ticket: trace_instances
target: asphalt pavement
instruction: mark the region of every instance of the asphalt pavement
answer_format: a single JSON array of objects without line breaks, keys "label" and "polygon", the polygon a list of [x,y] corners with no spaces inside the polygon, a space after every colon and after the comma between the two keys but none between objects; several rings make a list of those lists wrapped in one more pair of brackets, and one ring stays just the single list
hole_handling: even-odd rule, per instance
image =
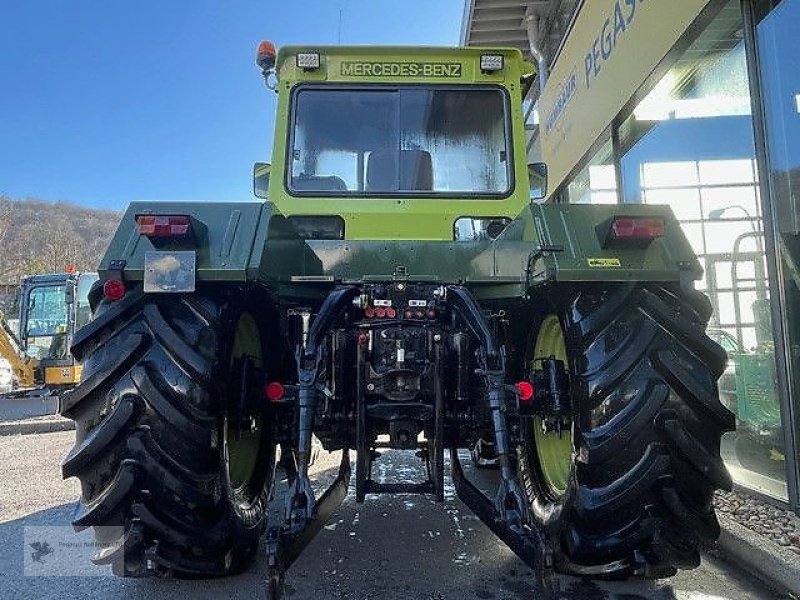
[{"label": "asphalt pavement", "polygon": [[[425,496],[369,496],[362,506],[355,503],[353,493],[287,574],[287,599],[408,600],[515,600],[541,597],[530,569],[510,552],[455,496],[452,486],[447,486],[445,503],[438,505]],[[80,487],[76,480],[61,481],[59,463],[72,444],[74,432],[0,437],[0,598],[34,598],[38,600],[85,598],[121,598],[146,600],[205,599],[263,599],[263,549],[248,573],[220,580],[181,581],[120,579],[112,576],[108,567],[90,567],[84,560],[68,567],[81,576],[31,576],[32,542],[40,532],[61,531],[74,545],[90,546],[90,531],[74,534],[67,528]],[[687,600],[732,600],[782,598],[718,558],[706,556],[698,569],[682,573],[669,580],[646,583],[602,583],[561,578],[564,600],[636,600],[640,599]],[[391,451],[376,465],[377,478],[407,480],[422,475],[418,460],[411,455]],[[323,452],[312,473],[320,486],[334,476],[339,457]],[[470,472],[487,488],[491,485],[492,473]],[[60,550],[44,556],[43,563],[57,563]],[[277,514],[277,497],[272,510]]]}]

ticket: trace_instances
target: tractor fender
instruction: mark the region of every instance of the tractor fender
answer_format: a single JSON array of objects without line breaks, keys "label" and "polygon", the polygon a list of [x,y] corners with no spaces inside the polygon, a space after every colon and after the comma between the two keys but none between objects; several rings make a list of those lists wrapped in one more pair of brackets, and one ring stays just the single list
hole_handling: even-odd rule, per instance
[{"label": "tractor fender", "polygon": [[[273,204],[266,202],[159,202],[132,202],[126,210],[101,262],[98,271],[102,280],[108,279],[112,271],[116,271],[128,281],[141,281],[144,276],[145,253],[155,251],[195,251],[196,281],[247,282],[252,264],[256,268],[260,265],[268,230],[274,211]],[[189,235],[172,239],[160,240],[152,239],[140,233],[137,226],[136,216],[149,215],[185,215],[190,218],[191,230]]]},{"label": "tractor fender", "polygon": [[[607,205],[572,204],[533,204],[529,213],[524,216],[524,237],[535,245],[528,267],[529,284],[536,285],[548,282],[626,282],[632,281],[679,282],[699,279],[703,274],[702,268],[670,207],[666,205],[623,204]],[[612,239],[609,230],[615,219],[650,219],[664,225],[652,239],[638,240],[624,240]]]}]

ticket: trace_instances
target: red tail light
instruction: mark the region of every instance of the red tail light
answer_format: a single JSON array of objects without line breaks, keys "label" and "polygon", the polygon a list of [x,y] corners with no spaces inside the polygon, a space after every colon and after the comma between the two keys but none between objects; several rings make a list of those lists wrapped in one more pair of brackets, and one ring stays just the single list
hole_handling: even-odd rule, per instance
[{"label": "red tail light", "polygon": [[395,308],[391,307],[387,307],[386,310],[386,316],[389,318],[394,319],[397,315],[397,311]]},{"label": "red tail light", "polygon": [[189,235],[191,225],[189,216],[185,215],[137,215],[136,218],[137,229],[139,234],[149,237],[184,237]]},{"label": "red tail light", "polygon": [[369,307],[365,308],[364,313],[365,318],[370,319],[374,317],[375,317],[376,312],[374,308],[372,307]]},{"label": "red tail light", "polygon": [[515,385],[518,391],[519,397],[520,402],[527,403],[531,401],[534,395],[535,389],[531,383],[527,381],[520,381]]},{"label": "red tail light", "polygon": [[265,387],[265,394],[267,398],[270,402],[279,402],[284,398],[285,394],[285,388],[283,384],[279,382],[269,382]]},{"label": "red tail light", "polygon": [[665,223],[663,218],[651,217],[641,217],[637,218],[625,217],[615,217],[612,223],[611,231],[613,239],[650,240],[664,236],[665,232]]},{"label": "red tail light", "polygon": [[375,310],[375,316],[378,318],[382,319],[386,317],[387,316],[387,312],[385,308],[381,307],[377,307]]}]

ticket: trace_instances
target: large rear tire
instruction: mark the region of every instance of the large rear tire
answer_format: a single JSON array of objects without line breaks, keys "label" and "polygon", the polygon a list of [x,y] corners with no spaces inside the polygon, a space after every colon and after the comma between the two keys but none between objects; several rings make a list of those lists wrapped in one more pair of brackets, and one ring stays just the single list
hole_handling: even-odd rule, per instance
[{"label": "large rear tire", "polygon": [[529,348],[540,346],[550,355],[557,355],[560,344],[570,371],[572,404],[577,410],[566,447],[563,442],[542,443],[547,436],[538,435],[533,418],[522,422],[525,443],[519,448],[520,470],[536,520],[545,527],[555,546],[559,571],[573,574],[617,578],[637,577],[652,578],[673,575],[678,568],[693,568],[699,564],[698,545],[717,538],[720,529],[712,506],[714,489],[731,489],[731,479],[719,455],[720,435],[734,428],[734,415],[720,403],[716,383],[727,361],[724,351],[703,333],[712,309],[704,294],[656,285],[630,284],[597,288],[568,295],[554,317],[541,322],[559,325],[563,338],[545,343],[535,334]]},{"label": "large rear tire", "polygon": [[232,406],[238,406],[241,377],[236,375],[246,356],[253,367],[263,368],[263,345],[255,318],[243,306],[207,295],[173,295],[150,296],[131,291],[124,299],[116,302],[100,301],[93,321],[77,334],[73,352],[84,365],[82,383],[62,399],[61,413],[76,421],[76,444],[63,461],[63,477],[78,476],[83,492],[72,524],[79,530],[93,525],[101,549],[94,558],[98,564],[111,564],[116,575],[141,576],[213,577],[236,573],[246,568],[255,553],[263,529],[274,462],[268,407],[250,419],[256,431],[237,432],[231,422]]}]

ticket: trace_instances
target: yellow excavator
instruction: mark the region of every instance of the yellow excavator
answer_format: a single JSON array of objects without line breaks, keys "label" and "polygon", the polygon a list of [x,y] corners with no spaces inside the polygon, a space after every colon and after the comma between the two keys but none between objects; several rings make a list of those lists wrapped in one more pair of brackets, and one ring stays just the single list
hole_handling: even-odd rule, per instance
[{"label": "yellow excavator", "polygon": [[69,350],[75,331],[87,323],[91,317],[88,299],[89,288],[98,278],[97,273],[62,273],[33,275],[22,280],[19,301],[19,335],[14,332],[0,314],[0,357],[6,358],[11,366],[18,389],[3,397],[48,394],[54,394],[74,386],[80,381],[81,365],[74,359]]}]

